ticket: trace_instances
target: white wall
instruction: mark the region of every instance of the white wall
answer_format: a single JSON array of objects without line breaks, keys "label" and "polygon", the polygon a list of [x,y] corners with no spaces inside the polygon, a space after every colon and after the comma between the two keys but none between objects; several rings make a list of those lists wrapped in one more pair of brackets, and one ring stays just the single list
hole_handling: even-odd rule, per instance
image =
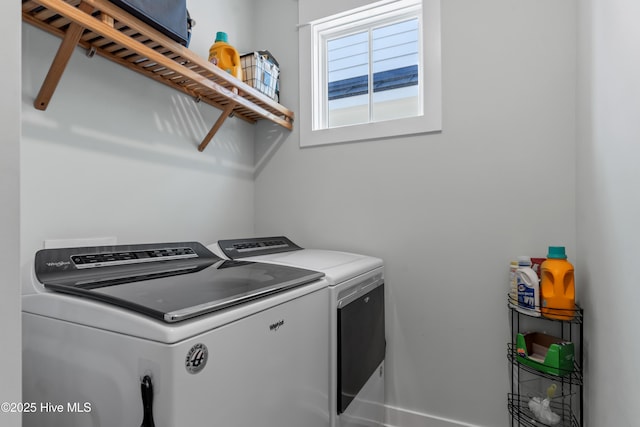
[{"label": "white wall", "polygon": [[[9,2],[3,6],[3,12],[0,18],[0,56],[3,60],[3,65],[0,69],[0,92],[2,96],[0,103],[0,126],[2,130],[0,141],[0,325],[0,341],[2,345],[0,352],[0,402],[21,402],[21,340],[19,247],[20,243],[19,232],[20,228],[19,205],[20,196],[19,185],[20,123],[20,6],[18,2]],[[20,414],[8,414],[0,411],[0,424],[4,427],[21,426]]]},{"label": "white wall", "polygon": [[638,236],[640,232],[640,199],[638,195],[640,147],[640,81],[640,58],[638,54],[640,34],[637,18],[640,14],[640,4],[633,0],[585,0],[580,2],[579,106],[577,216],[579,259],[578,281],[585,310],[586,372],[586,427],[638,425],[637,403],[640,399],[637,356],[640,352],[640,342],[637,338],[640,315],[636,302],[638,297],[637,260],[640,255]]},{"label": "white wall", "polygon": [[[237,119],[229,119],[202,154],[195,149],[221,112],[203,103],[197,104],[190,98],[98,56],[88,59],[81,48],[76,49],[47,110],[43,112],[34,109],[32,104],[61,40],[27,24],[23,24],[23,80],[22,91],[23,131],[21,172],[22,180],[22,256],[24,269],[30,268],[33,255],[45,239],[109,236],[116,236],[119,243],[195,240],[209,243],[222,234],[248,235],[253,232],[254,204],[254,126]],[[246,0],[220,7],[205,1],[193,0],[187,5],[197,22],[190,48],[206,58],[217,31],[227,31],[232,42],[241,50],[251,43],[253,32],[244,19],[252,19],[252,1]]]},{"label": "white wall", "polygon": [[[284,233],[303,246],[345,250],[381,256],[387,262],[387,401],[390,406],[390,424],[408,426],[473,424],[488,427],[507,426],[506,396],[509,388],[506,345],[509,336],[506,300],[508,261],[519,254],[544,255],[548,244],[566,245],[569,256],[575,260],[575,147],[576,1],[447,0],[442,2],[443,108],[443,132],[439,134],[331,146],[300,150],[298,128],[281,144],[258,140],[258,149],[267,152],[271,143],[270,161],[256,172],[256,234],[265,235]],[[264,27],[256,28],[266,46],[278,46],[282,67],[283,103],[296,110],[297,16],[291,10],[294,0],[272,0],[270,12],[264,9]],[[339,3],[346,8],[351,2],[298,0],[301,9],[312,6],[334,11]]]}]

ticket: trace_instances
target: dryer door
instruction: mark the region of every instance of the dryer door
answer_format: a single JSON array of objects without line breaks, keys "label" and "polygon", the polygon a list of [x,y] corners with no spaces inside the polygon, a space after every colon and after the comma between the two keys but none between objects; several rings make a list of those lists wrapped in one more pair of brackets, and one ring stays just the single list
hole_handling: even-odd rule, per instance
[{"label": "dryer door", "polygon": [[384,359],[386,346],[385,335],[384,296],[384,283],[374,289],[360,296],[338,309],[338,335],[337,339],[338,345],[337,361],[338,413],[343,413],[368,380],[376,371]]}]

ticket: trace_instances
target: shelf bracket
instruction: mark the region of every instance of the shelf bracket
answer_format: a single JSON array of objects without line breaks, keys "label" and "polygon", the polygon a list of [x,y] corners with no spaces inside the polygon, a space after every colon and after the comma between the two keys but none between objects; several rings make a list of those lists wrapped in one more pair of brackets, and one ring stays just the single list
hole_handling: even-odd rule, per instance
[{"label": "shelf bracket", "polygon": [[224,122],[228,117],[232,117],[233,110],[237,104],[230,102],[224,109],[222,113],[217,120],[209,132],[205,137],[199,146],[198,149],[201,153],[207,146]]},{"label": "shelf bracket", "polygon": [[111,27],[114,27],[115,22],[113,17],[103,12],[100,12],[100,18],[102,22]]},{"label": "shelf bracket", "polygon": [[93,58],[95,55],[97,51],[96,47],[94,46],[92,46],[86,50],[86,56],[89,58]]},{"label": "shelf bracket", "polygon": [[[57,52],[34,103],[34,108],[45,111],[49,103],[72,54],[79,41],[84,31],[84,27],[71,21]],[[93,7],[82,0],[78,7],[82,11],[89,14],[93,12]]]}]

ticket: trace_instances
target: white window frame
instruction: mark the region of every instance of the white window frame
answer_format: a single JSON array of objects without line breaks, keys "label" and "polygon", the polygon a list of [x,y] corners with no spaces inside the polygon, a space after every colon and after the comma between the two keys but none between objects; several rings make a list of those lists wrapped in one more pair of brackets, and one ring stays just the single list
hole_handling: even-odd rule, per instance
[{"label": "white window frame", "polygon": [[[384,0],[326,18],[316,20],[300,27],[300,147],[385,138],[441,131],[441,71],[440,48],[440,0]],[[326,40],[344,34],[354,33],[373,25],[377,26],[396,21],[404,17],[413,18],[421,4],[422,8],[420,23],[421,29],[419,79],[422,111],[419,116],[331,128],[327,128],[325,124],[327,99],[326,64],[325,52]]]}]

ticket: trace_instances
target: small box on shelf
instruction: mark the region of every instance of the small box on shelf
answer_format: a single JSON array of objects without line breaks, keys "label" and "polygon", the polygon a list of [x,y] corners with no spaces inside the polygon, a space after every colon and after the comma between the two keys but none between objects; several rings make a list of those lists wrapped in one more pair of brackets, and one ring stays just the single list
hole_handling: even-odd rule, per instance
[{"label": "small box on shelf", "polygon": [[531,332],[527,333],[518,333],[516,343],[519,362],[542,372],[558,376],[562,376],[573,372],[574,366],[574,344],[553,336],[537,332]]}]

